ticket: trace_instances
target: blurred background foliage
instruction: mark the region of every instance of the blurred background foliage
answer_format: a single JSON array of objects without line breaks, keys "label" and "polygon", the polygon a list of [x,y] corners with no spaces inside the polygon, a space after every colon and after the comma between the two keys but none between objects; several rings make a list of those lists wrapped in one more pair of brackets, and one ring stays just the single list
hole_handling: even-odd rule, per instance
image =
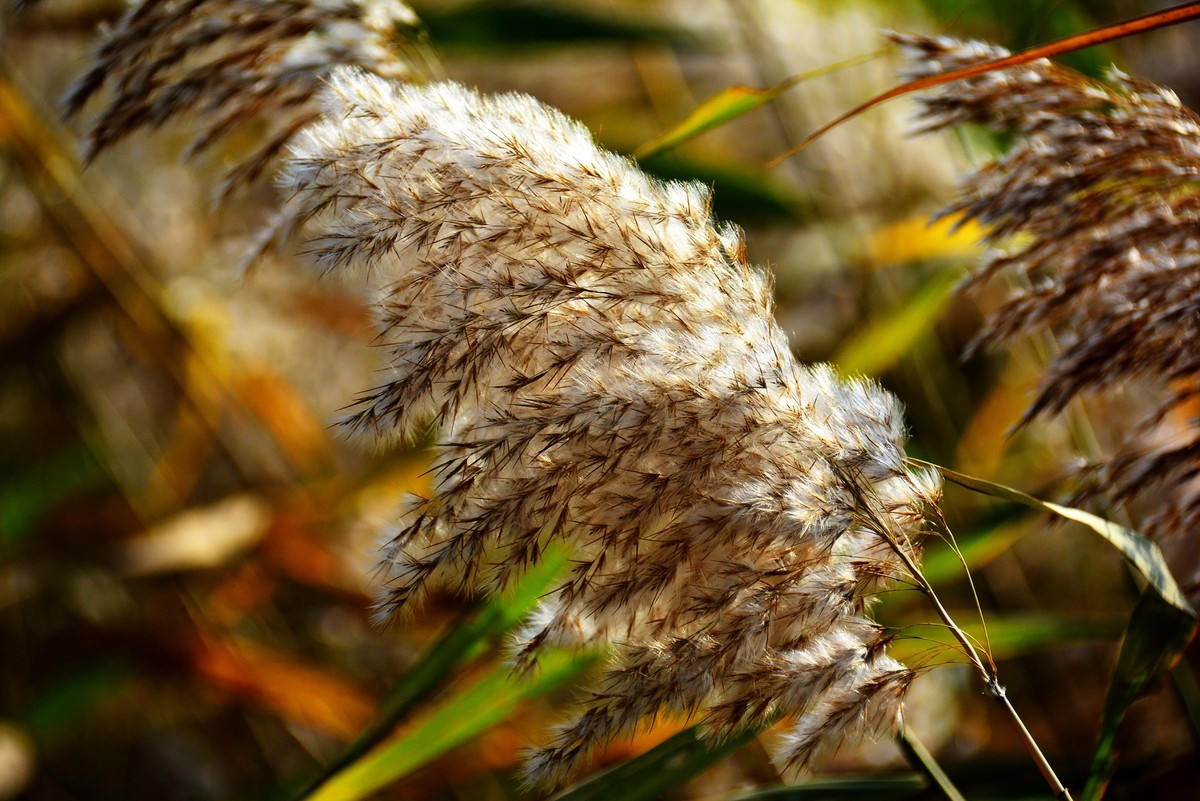
[{"label": "blurred background foliage", "polygon": [[[53,104],[83,65],[95,26],[122,11],[112,0],[51,0],[0,25],[0,318],[0,799],[284,799],[296,796],[368,729],[378,708],[404,719],[393,741],[320,798],[521,798],[511,773],[522,747],[538,739],[571,701],[571,679],[597,656],[564,656],[525,684],[511,679],[502,660],[503,632],[540,590],[482,607],[471,599],[442,597],[409,623],[381,631],[369,623],[375,546],[401,493],[424,483],[427,453],[343,440],[327,421],[372,382],[376,361],[362,287],[352,279],[323,279],[278,255],[242,276],[238,258],[275,201],[269,184],[214,210],[212,198],[224,152],[180,165],[181,127],[136,137],[81,169],[75,136],[56,121]],[[746,228],[750,259],[775,271],[779,318],[801,357],[876,376],[907,404],[915,455],[1051,499],[1069,497],[1072,462],[1102,453],[1130,422],[1138,390],[1074,406],[1064,417],[1012,433],[1050,340],[962,359],[982,312],[1005,293],[1001,281],[965,296],[953,291],[978,252],[976,230],[927,221],[951,193],[958,174],[1001,144],[979,131],[945,139],[910,136],[912,105],[901,100],[860,117],[773,171],[763,165],[814,128],[897,81],[895,53],[881,51],[881,28],[982,37],[1015,49],[1153,9],[1143,0],[899,0],[541,0],[458,2],[414,2],[448,75],[486,91],[526,91],[584,121],[608,148],[629,154],[673,128],[705,99],[733,85],[769,88],[790,76],[875,52],[875,57],[797,86],[770,103],[642,163],[650,172],[714,185],[717,215]],[[948,487],[946,510],[966,555],[1010,693],[1063,775],[1076,783],[1087,769],[1121,632],[1138,593],[1123,564],[1098,538],[1025,509]],[[910,697],[909,723],[970,798],[1027,798],[1044,791],[1014,735],[960,665],[925,674]],[[1194,646],[1172,684],[1134,706],[1118,744],[1124,758],[1108,797],[1194,797],[1200,778]],[[894,742],[840,752],[825,769],[850,780],[758,793],[758,797],[933,798]],[[1072,55],[1067,62],[1094,75],[1111,62],[1200,100],[1195,24]],[[762,746],[754,740],[692,780],[672,779],[660,788],[671,798],[725,798],[781,783]],[[937,666],[957,661],[917,594],[899,591],[883,599],[879,615],[898,630],[897,651],[915,664]],[[962,619],[972,619],[973,602],[958,559],[935,542],[928,553],[928,573]],[[670,720],[597,760],[614,764],[671,738],[684,724]],[[1185,592],[1197,590],[1196,543],[1162,543]],[[1135,526],[1138,510],[1098,509]],[[611,783],[589,793],[620,797]]]}]

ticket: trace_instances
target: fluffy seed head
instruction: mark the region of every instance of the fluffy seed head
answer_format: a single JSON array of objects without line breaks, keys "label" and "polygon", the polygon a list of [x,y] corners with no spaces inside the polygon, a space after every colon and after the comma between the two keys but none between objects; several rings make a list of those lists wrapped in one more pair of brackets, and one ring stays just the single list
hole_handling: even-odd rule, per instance
[{"label": "fluffy seed head", "polygon": [[246,155],[228,174],[226,191],[261,174],[296,131],[317,118],[315,96],[332,67],[352,64],[391,79],[406,80],[414,75],[415,38],[418,21],[409,6],[395,0],[139,0],[106,34],[94,52],[90,67],[73,85],[62,103],[68,116],[80,113],[89,99],[108,86],[110,96],[88,132],[86,155],[89,159],[140,128],[159,126],[179,118],[193,118],[200,123],[188,153],[200,152],[242,125],[254,119],[269,120],[271,127],[256,150]]},{"label": "fluffy seed head", "polygon": [[530,780],[548,786],[563,782],[596,747],[666,713],[696,716],[713,737],[790,714],[795,722],[780,758],[798,768],[845,733],[875,732],[894,722],[910,673],[885,655],[886,635],[865,615],[871,590],[902,571],[894,548],[914,550],[923,508],[939,491],[935,479],[904,470],[901,415],[894,399],[869,382],[840,380],[829,367],[797,365],[771,314],[769,279],[744,261],[739,231],[711,223],[709,192],[698,185],[656,182],[626,160],[598,149],[584,128],[526,96],[482,97],[458,85],[404,86],[353,70],[332,75],[323,121],[300,134],[285,172],[286,222],[306,225],[311,256],[327,269],[363,266],[388,284],[376,306],[390,374],[344,422],[352,430],[409,438],[432,424],[437,432],[435,487],[429,497],[413,498],[386,555],[382,615],[413,607],[433,584],[494,593],[511,584],[551,541],[570,542],[577,561],[520,637],[516,659],[529,664],[542,646],[612,642],[612,661],[584,701],[583,710],[527,761]]},{"label": "fluffy seed head", "polygon": [[[1059,347],[1043,375],[1025,421],[1043,412],[1057,413],[1081,392],[1150,383],[1159,386],[1157,406],[1121,452],[1099,469],[1100,484],[1116,490],[1117,498],[1129,498],[1156,484],[1168,487],[1170,496],[1148,523],[1151,530],[1166,534],[1190,533],[1200,516],[1200,493],[1193,478],[1200,472],[1200,432],[1188,409],[1200,386],[1200,236],[1200,120],[1169,91],[1111,70],[1107,82],[1098,82],[1044,60],[948,85],[923,100],[923,122],[929,131],[970,121],[1018,135],[1010,151],[968,176],[959,199],[946,211],[981,221],[994,248],[979,275],[979,281],[1003,271],[1023,277],[1023,287],[991,317],[979,341],[994,342],[1037,331],[1054,331]],[[1000,48],[942,38],[897,36],[909,52],[912,76],[928,75],[1008,53]]]}]

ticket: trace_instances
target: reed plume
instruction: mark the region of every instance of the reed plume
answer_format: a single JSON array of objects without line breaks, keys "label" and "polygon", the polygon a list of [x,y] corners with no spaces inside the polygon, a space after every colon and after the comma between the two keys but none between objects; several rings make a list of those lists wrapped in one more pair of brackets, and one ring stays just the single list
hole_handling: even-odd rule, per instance
[{"label": "reed plume", "polygon": [[940,493],[935,475],[905,470],[901,412],[894,398],[869,382],[839,379],[828,366],[799,366],[771,314],[771,280],[745,262],[740,231],[711,222],[709,191],[698,185],[656,182],[627,160],[599,150],[584,128],[527,96],[484,97],[452,83],[405,86],[412,72],[385,40],[393,24],[413,25],[402,5],[350,0],[287,3],[211,0],[161,4],[148,0],[120,22],[66,102],[75,112],[108,81],[115,87],[89,138],[94,153],[138,128],[191,114],[200,122],[197,151],[255,115],[268,115],[277,129],[230,180],[253,178],[287,144],[283,207],[269,233],[273,240],[302,227],[308,253],[324,269],[364,268],[387,286],[375,307],[390,374],[344,421],[349,430],[409,441],[435,431],[434,489],[428,497],[413,497],[385,552],[381,619],[414,609],[432,586],[494,594],[511,585],[551,542],[568,543],[577,561],[518,637],[514,659],[530,669],[543,648],[611,643],[611,661],[583,699],[582,710],[526,761],[529,781],[546,787],[563,783],[597,747],[667,714],[696,718],[716,738],[791,716],[777,755],[782,764],[801,770],[824,748],[895,725],[912,672],[886,654],[890,636],[868,616],[871,596],[883,582],[907,576],[917,559],[925,509]]},{"label": "reed plume", "polygon": [[939,492],[933,476],[905,471],[900,409],[892,397],[867,381],[841,381],[828,366],[800,366],[771,316],[770,280],[744,261],[740,232],[711,223],[709,192],[698,185],[656,182],[627,160],[599,150],[584,128],[526,96],[482,97],[454,83],[412,88],[345,68],[334,71],[322,121],[301,133],[285,171],[289,217],[308,225],[308,251],[326,269],[360,266],[392,282],[375,307],[391,373],[387,382],[364,397],[345,423],[352,430],[410,439],[432,423],[436,432],[435,486],[429,497],[415,497],[386,551],[382,617],[413,608],[434,584],[494,594],[511,584],[550,542],[565,541],[575,549],[575,568],[549,596],[516,645],[519,664],[531,664],[542,647],[612,642],[613,659],[584,701],[583,710],[527,761],[528,778],[541,785],[561,784],[594,748],[663,714],[695,716],[717,738],[789,714],[795,719],[777,755],[796,768],[845,735],[878,732],[895,723],[911,672],[885,654],[889,636],[866,615],[872,588],[905,572],[895,550],[914,556],[924,508]]},{"label": "reed plume", "polygon": [[[1177,409],[1185,413],[1200,387],[1200,241],[1196,236],[1200,205],[1200,120],[1169,91],[1111,69],[1104,83],[1044,60],[954,83],[921,100],[924,131],[975,122],[1017,137],[1009,151],[967,177],[960,197],[945,212],[983,223],[992,251],[974,280],[979,283],[1001,272],[1022,276],[1024,284],[989,320],[978,341],[992,343],[1039,331],[1053,331],[1060,348],[1050,361],[1021,423],[1044,413],[1057,413],[1081,393],[1149,382],[1161,388],[1156,407],[1119,452],[1096,470],[1101,484],[1117,499],[1133,498],[1154,485],[1167,488],[1170,498],[1148,522],[1149,531],[1161,535],[1190,533],[1200,521],[1200,494],[1194,480],[1200,468],[1200,430],[1192,419],[1161,426]],[[944,38],[895,36],[908,52],[911,76],[927,75],[1007,54],[1002,48]]]},{"label": "reed plume", "polygon": [[318,118],[315,95],[335,65],[354,65],[392,79],[408,80],[423,66],[414,57],[419,21],[408,5],[396,0],[143,0],[131,6],[95,47],[90,66],[72,85],[62,103],[66,116],[79,115],[91,98],[108,87],[106,102],[87,132],[85,156],[89,159],[141,128],[155,128],[171,120],[192,118],[199,123],[187,154],[199,154],[250,121],[263,120],[271,126],[257,147],[239,160],[229,172],[222,193],[259,177],[297,131]]}]

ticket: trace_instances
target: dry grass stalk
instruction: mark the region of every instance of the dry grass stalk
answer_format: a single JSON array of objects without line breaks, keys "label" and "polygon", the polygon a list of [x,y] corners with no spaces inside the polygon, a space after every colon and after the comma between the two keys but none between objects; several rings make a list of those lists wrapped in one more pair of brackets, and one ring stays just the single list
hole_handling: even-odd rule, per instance
[{"label": "dry grass stalk", "polygon": [[[1099,483],[1119,500],[1136,496],[1153,484],[1169,488],[1171,496],[1147,526],[1162,535],[1192,532],[1200,521],[1200,494],[1194,480],[1200,468],[1200,430],[1192,419],[1176,427],[1166,443],[1157,429],[1173,410],[1187,408],[1200,390],[1200,241],[1200,120],[1169,91],[1113,71],[1101,83],[1045,60],[947,86],[921,102],[926,131],[971,122],[1018,135],[1010,151],[968,177],[960,199],[945,211],[983,222],[993,249],[976,281],[1007,271],[1027,277],[1029,285],[992,315],[979,341],[995,342],[1041,330],[1053,331],[1062,349],[1049,363],[1022,423],[1044,412],[1056,413],[1080,393],[1151,380],[1162,387],[1159,404],[1121,453],[1098,470]],[[940,38],[896,36],[908,51],[913,78],[1007,54],[1001,48]]]},{"label": "dry grass stalk", "polygon": [[200,124],[187,153],[199,153],[252,120],[268,120],[271,127],[258,146],[230,170],[222,194],[261,175],[299,129],[315,120],[319,112],[315,97],[333,66],[352,64],[392,79],[405,80],[415,75],[404,46],[415,34],[419,20],[408,6],[398,0],[140,0],[105,35],[96,49],[89,69],[75,82],[62,103],[68,116],[78,115],[92,97],[108,86],[110,96],[88,131],[85,155],[90,158],[141,128],[153,128],[178,118],[194,118]]},{"label": "dry grass stalk", "polygon": [[410,88],[350,69],[333,72],[324,121],[303,131],[285,173],[289,218],[308,223],[310,252],[326,268],[362,266],[392,282],[376,306],[392,376],[365,398],[345,424],[355,430],[409,438],[433,423],[437,432],[436,482],[431,497],[414,498],[386,554],[382,617],[415,607],[433,584],[494,593],[511,584],[552,540],[572,543],[578,562],[520,637],[517,660],[529,665],[543,646],[614,643],[612,662],[572,720],[526,763],[531,782],[556,786],[596,747],[666,713],[695,716],[717,737],[788,714],[796,719],[777,756],[797,769],[844,736],[882,731],[895,723],[912,672],[886,655],[888,635],[866,615],[873,587],[906,571],[888,540],[862,521],[856,498],[869,493],[914,560],[924,509],[940,492],[933,475],[905,471],[900,410],[892,397],[868,382],[839,380],[827,366],[799,366],[771,315],[770,280],[743,260],[739,231],[712,225],[708,192],[698,185],[658,183],[624,159],[599,150],[582,127],[524,95],[485,98],[452,83]]}]

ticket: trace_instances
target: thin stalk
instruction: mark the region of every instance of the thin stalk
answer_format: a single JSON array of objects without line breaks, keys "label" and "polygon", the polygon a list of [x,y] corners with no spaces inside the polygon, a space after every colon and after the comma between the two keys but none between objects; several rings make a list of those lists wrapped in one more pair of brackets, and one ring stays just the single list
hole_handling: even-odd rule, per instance
[{"label": "thin stalk", "polygon": [[1027,750],[1056,798],[1062,801],[1073,801],[1069,791],[1060,780],[1008,697],[1006,691],[997,678],[994,666],[989,670],[969,637],[947,611],[913,557],[911,544],[901,542],[883,516],[876,512],[877,505],[869,499],[860,483],[848,476],[844,479],[849,489],[869,516],[868,522],[877,533],[884,538],[919,588],[931,602],[939,618],[963,648],[964,653],[980,675],[986,690],[1001,706],[1016,725]]},{"label": "thin stalk", "polygon": [[967,801],[961,793],[954,785],[929,751],[910,729],[905,729],[900,732],[897,738],[899,745],[909,759],[910,763],[915,763],[939,789],[948,801]]},{"label": "thin stalk", "polygon": [[1069,791],[1060,781],[1021,718],[1010,701],[1004,688],[997,682],[993,682],[989,689],[1007,712],[1018,727],[1024,739],[1026,746],[1046,781],[1051,788],[1057,798],[1067,801],[1072,801]]}]

